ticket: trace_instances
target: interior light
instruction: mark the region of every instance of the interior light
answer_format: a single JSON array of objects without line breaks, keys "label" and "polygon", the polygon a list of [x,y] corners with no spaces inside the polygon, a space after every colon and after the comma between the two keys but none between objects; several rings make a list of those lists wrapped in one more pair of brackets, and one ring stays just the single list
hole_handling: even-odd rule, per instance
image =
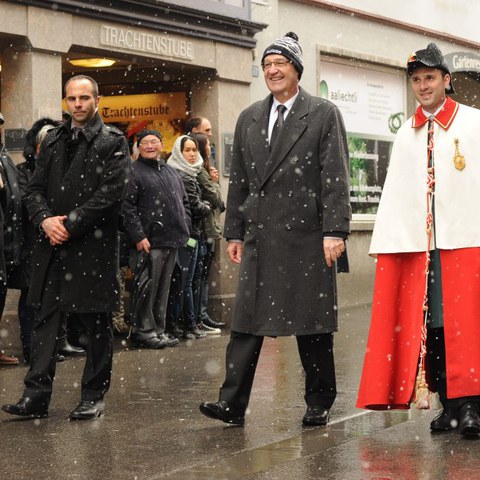
[{"label": "interior light", "polygon": [[116,60],[109,59],[105,58],[85,58],[81,59],[71,59],[67,60],[73,65],[79,67],[92,68],[96,68],[109,67],[116,63]]}]

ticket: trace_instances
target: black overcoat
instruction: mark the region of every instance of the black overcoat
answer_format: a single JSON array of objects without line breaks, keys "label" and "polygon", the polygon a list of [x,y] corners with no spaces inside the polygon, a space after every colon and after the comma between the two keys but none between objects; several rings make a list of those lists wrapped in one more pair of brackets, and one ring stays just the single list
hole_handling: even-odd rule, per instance
[{"label": "black overcoat", "polygon": [[271,336],[315,334],[337,331],[337,318],[335,272],[325,264],[323,248],[323,236],[331,232],[341,233],[344,237],[348,236],[351,213],[348,182],[348,151],[343,121],[338,108],[329,101],[312,96],[301,89],[286,119],[278,141],[270,154],[267,136],[272,95],[242,111],[236,126],[224,234],[227,239],[238,239],[244,241],[232,330],[250,334]]},{"label": "black overcoat", "polygon": [[62,280],[59,307],[62,311],[82,313],[93,312],[107,312],[117,310],[119,302],[118,235],[119,213],[125,190],[130,163],[127,141],[120,131],[103,123],[97,113],[94,118],[79,134],[78,147],[70,162],[65,151],[72,136],[69,122],[51,131],[42,143],[41,150],[33,177],[27,188],[27,203],[29,214],[37,233],[33,255],[32,279],[29,291],[29,302],[36,306],[40,305],[48,268],[54,249],[38,227],[45,218],[58,215],[68,215],[64,224],[70,235],[70,239],[57,248],[64,273]]}]

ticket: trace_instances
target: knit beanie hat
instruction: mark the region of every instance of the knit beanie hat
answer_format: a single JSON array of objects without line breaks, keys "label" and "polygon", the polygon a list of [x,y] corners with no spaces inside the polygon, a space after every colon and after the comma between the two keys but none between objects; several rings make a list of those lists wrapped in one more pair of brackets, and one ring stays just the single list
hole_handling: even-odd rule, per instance
[{"label": "knit beanie hat", "polygon": [[263,54],[261,63],[263,64],[265,57],[272,54],[282,55],[291,61],[298,74],[300,79],[303,72],[302,55],[302,49],[298,41],[298,36],[293,32],[288,32],[282,37],[274,41],[274,43],[268,47],[266,49]]},{"label": "knit beanie hat", "polygon": [[160,132],[156,130],[152,130],[144,129],[137,133],[137,146],[140,144],[141,140],[147,136],[151,135],[156,136],[161,142],[162,140],[162,136]]}]

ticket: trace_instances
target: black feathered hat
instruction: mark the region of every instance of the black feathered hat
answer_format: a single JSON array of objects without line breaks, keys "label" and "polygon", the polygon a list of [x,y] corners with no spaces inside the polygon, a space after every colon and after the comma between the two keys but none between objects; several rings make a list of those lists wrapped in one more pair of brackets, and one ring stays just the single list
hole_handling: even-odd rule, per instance
[{"label": "black feathered hat", "polygon": [[52,119],[48,117],[43,117],[33,123],[32,127],[28,131],[25,138],[25,143],[23,151],[23,154],[26,161],[35,161],[35,156],[37,140],[37,136],[41,129],[47,125],[58,126],[62,123]]},{"label": "black feathered hat", "polygon": [[262,56],[262,61],[261,59],[262,66],[266,56],[274,54],[282,55],[291,61],[298,74],[300,79],[304,69],[302,61],[302,49],[298,41],[298,36],[293,32],[288,32],[282,37],[274,41],[273,44],[266,48]]},{"label": "black feathered hat", "polygon": [[450,83],[449,87],[445,89],[446,93],[453,94],[455,91],[453,86],[452,77],[449,68],[441,51],[435,43],[429,43],[426,49],[422,49],[412,53],[409,58],[407,64],[407,71],[409,76],[411,76],[414,70],[418,68],[432,68],[439,69],[450,75]]}]

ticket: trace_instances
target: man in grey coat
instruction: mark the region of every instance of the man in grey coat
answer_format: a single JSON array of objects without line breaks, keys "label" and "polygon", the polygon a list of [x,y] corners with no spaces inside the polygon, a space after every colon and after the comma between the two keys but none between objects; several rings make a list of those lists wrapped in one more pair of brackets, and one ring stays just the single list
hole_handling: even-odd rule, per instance
[{"label": "man in grey coat", "polygon": [[226,212],[225,231],[230,259],[241,266],[230,340],[226,353],[226,378],[220,390],[219,401],[202,403],[199,410],[206,416],[236,425],[243,425],[256,367],[264,336],[296,336],[300,357],[306,374],[305,397],[307,408],[303,423],[307,425],[326,425],[336,394],[336,386],[333,353],[333,334],[337,329],[337,310],[335,276],[336,261],[344,252],[351,214],[349,196],[346,135],[340,112],[331,102],[310,95],[298,85],[303,70],[301,49],[296,35],[291,31],[267,48],[261,58],[265,81],[271,95],[244,110],[238,120],[235,132],[232,165]]}]

